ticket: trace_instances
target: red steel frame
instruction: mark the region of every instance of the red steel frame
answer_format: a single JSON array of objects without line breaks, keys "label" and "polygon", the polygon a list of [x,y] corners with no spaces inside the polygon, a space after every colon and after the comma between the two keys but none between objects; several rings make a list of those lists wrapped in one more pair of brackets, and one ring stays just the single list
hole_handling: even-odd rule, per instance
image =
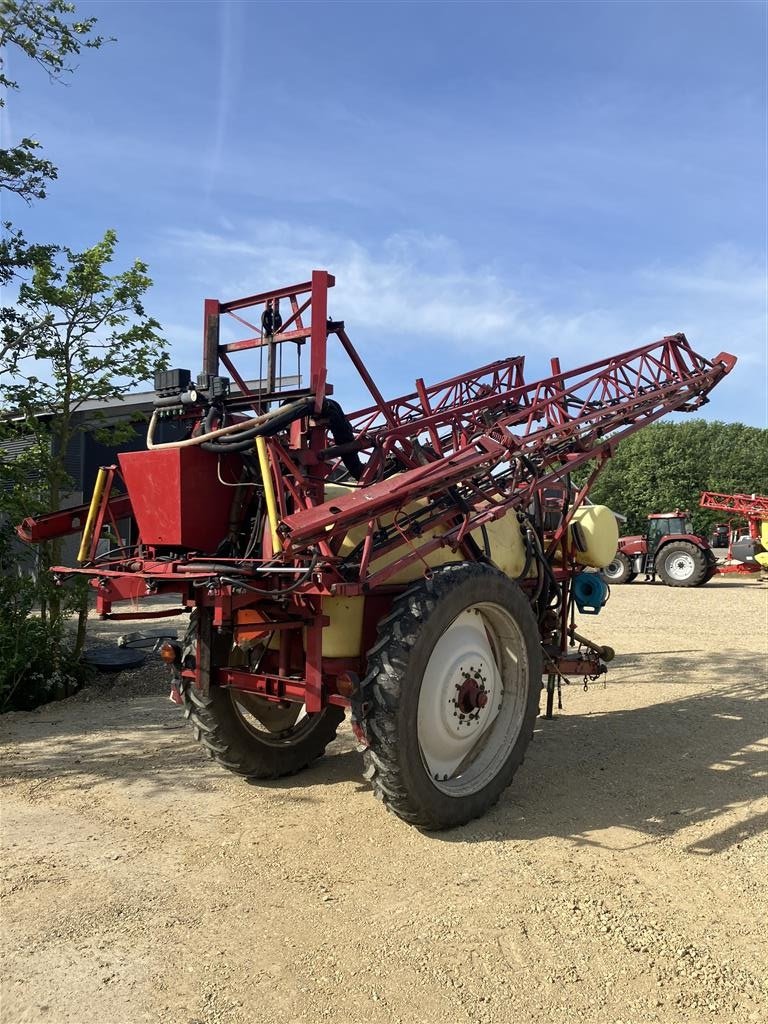
[{"label": "red steel frame", "polygon": [[[523,357],[506,358],[431,386],[418,379],[413,393],[385,401],[341,323],[328,321],[328,291],[336,282],[326,271],[314,271],[309,281],[228,302],[205,300],[203,370],[214,375],[222,365],[242,391],[236,406],[263,413],[272,403],[301,395],[314,396],[314,414],[266,441],[279,509],[281,551],[270,559],[213,559],[192,554],[168,561],[140,543],[130,555],[78,569],[56,568],[63,576],[77,571],[91,576],[101,614],[115,618],[148,617],[142,612],[113,613],[112,603],[159,593],[181,593],[184,603],[204,610],[210,627],[232,624],[239,609],[258,609],[263,618],[260,635],[281,635],[280,651],[261,672],[220,667],[212,676],[209,656],[199,647],[198,670],[188,673],[204,692],[213,682],[258,693],[272,700],[304,700],[308,711],[318,711],[324,702],[350,703],[340,691],[364,669],[363,659],[322,658],[322,597],[368,595],[365,631],[399,589],[389,584],[393,574],[444,546],[472,560],[483,557],[470,534],[508,513],[524,512],[545,487],[570,485],[570,474],[592,462],[593,468],[556,529],[545,538],[549,557],[559,548],[561,555],[554,571],[562,586],[560,673],[598,667],[598,657],[567,657],[569,579],[577,569],[568,546],[567,525],[619,440],[670,412],[695,410],[707,401],[707,394],[733,366],[736,358],[723,352],[710,361],[694,352],[682,334],[565,373],[553,358],[550,376],[529,385],[523,381]],[[330,444],[323,403],[333,390],[327,378],[327,344],[335,336],[370,392],[373,404],[348,416],[355,439],[344,444]],[[309,343],[309,376],[306,389],[276,390],[275,360],[279,345]],[[366,458],[360,479],[347,495],[326,502],[323,486],[342,456],[354,451]],[[231,355],[250,350],[268,353],[268,390],[250,392]],[[30,540],[72,531],[71,510],[24,523],[19,534]],[[263,336],[259,314],[283,300],[291,311],[273,336]],[[341,543],[353,527],[365,531],[352,572],[340,555]],[[225,316],[254,333],[235,342],[221,343],[220,322]],[[125,497],[109,499],[99,515],[106,514],[125,513]],[[373,569],[374,561],[397,548],[403,553],[386,568]],[[383,516],[396,517],[389,532],[381,528]],[[383,475],[394,461],[400,472]],[[176,607],[150,615],[175,613]],[[302,660],[302,672],[290,661]]]},{"label": "red steel frame", "polygon": [[760,533],[759,526],[762,521],[768,521],[768,497],[755,494],[751,495],[741,494],[726,494],[715,492],[703,492],[700,497],[699,504],[700,508],[716,511],[724,511],[747,521],[751,539],[759,539]]},{"label": "red steel frame", "polygon": [[[747,522],[751,540],[760,540],[760,523],[768,520],[768,497],[755,494],[751,495],[741,494],[727,494],[716,492],[703,492],[698,503],[701,508],[714,511],[724,511]],[[760,571],[760,565],[742,562],[720,565],[717,573],[725,575],[737,573],[742,574],[753,574]],[[732,559],[732,543],[729,530],[728,560]]]}]

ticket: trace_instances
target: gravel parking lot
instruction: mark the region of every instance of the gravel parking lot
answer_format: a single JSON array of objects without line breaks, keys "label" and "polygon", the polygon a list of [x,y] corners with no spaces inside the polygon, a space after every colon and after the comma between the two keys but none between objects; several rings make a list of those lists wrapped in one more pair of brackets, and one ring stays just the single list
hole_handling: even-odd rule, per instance
[{"label": "gravel parking lot", "polygon": [[252,786],[206,761],[168,698],[163,670],[157,661],[41,710],[3,716],[3,1024],[244,1024],[308,1022],[461,1024],[465,1022],[758,1022],[768,1018],[765,926],[766,902],[768,587],[754,579],[717,579],[701,589],[681,590],[641,583],[615,588],[603,615],[582,619],[579,629],[618,651],[606,684],[568,686],[557,721],[541,722],[525,764],[495,811],[469,826],[443,834],[421,834],[385,812],[360,777],[361,761],[347,726],[324,760],[293,780]]}]

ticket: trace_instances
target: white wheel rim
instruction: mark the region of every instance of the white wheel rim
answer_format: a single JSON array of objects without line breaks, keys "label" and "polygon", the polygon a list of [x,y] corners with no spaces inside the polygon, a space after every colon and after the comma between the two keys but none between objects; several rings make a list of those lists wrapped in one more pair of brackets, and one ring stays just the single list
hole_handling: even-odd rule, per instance
[{"label": "white wheel rim", "polygon": [[670,577],[678,581],[683,581],[688,579],[694,574],[696,566],[692,556],[683,552],[669,554],[665,560],[665,570]]},{"label": "white wheel rim", "polygon": [[618,577],[623,572],[623,564],[617,560],[615,560],[603,569],[603,573],[606,577],[613,578]]},{"label": "white wheel rim", "polygon": [[498,604],[482,603],[470,607],[456,618],[435,644],[425,670],[420,690],[417,718],[417,733],[423,763],[435,787],[451,796],[467,796],[485,787],[500,771],[520,735],[527,705],[529,668],[523,635],[513,616]]}]

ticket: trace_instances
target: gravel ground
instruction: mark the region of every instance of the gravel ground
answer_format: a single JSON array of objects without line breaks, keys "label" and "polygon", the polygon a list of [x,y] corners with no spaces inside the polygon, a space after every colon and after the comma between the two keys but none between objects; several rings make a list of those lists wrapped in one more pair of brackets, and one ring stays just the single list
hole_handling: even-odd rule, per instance
[{"label": "gravel ground", "polygon": [[766,711],[768,588],[756,580],[720,579],[694,591],[639,584],[616,588],[602,616],[582,619],[580,630],[619,651],[606,685],[569,686],[558,719],[541,723],[523,769],[496,809],[480,821],[449,833],[422,835],[386,813],[360,778],[361,762],[347,727],[322,761],[296,779],[253,786],[206,762],[168,697],[158,662],[107,679],[65,702],[3,717],[3,1024],[263,1024],[305,1022],[462,1024],[466,1022],[758,1022],[768,1018],[766,964]]}]

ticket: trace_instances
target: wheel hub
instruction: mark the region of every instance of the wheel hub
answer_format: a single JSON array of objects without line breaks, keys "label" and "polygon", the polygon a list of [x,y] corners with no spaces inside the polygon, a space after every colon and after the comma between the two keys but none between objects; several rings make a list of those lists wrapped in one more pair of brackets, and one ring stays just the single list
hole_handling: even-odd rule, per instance
[{"label": "wheel hub", "polygon": [[473,611],[461,614],[436,644],[425,673],[419,706],[419,737],[426,763],[433,778],[443,780],[452,775],[474,748],[495,718],[501,706],[503,689],[499,670],[482,615]]},{"label": "wheel hub", "polygon": [[676,580],[682,581],[693,575],[696,567],[694,560],[689,554],[683,553],[678,553],[667,558],[666,569],[669,575]]},{"label": "wheel hub", "polygon": [[456,683],[457,694],[454,702],[462,717],[474,713],[476,718],[482,709],[486,707],[488,702],[488,692],[485,687],[484,680],[475,678],[468,673],[463,673],[465,677],[463,683]]},{"label": "wheel hub", "polygon": [[479,792],[496,776],[508,759],[520,735],[529,696],[529,667],[524,636],[510,609],[494,602],[479,602],[460,613],[444,630],[432,649],[421,679],[417,715],[417,735],[422,762],[435,787],[445,794],[457,797]]}]

